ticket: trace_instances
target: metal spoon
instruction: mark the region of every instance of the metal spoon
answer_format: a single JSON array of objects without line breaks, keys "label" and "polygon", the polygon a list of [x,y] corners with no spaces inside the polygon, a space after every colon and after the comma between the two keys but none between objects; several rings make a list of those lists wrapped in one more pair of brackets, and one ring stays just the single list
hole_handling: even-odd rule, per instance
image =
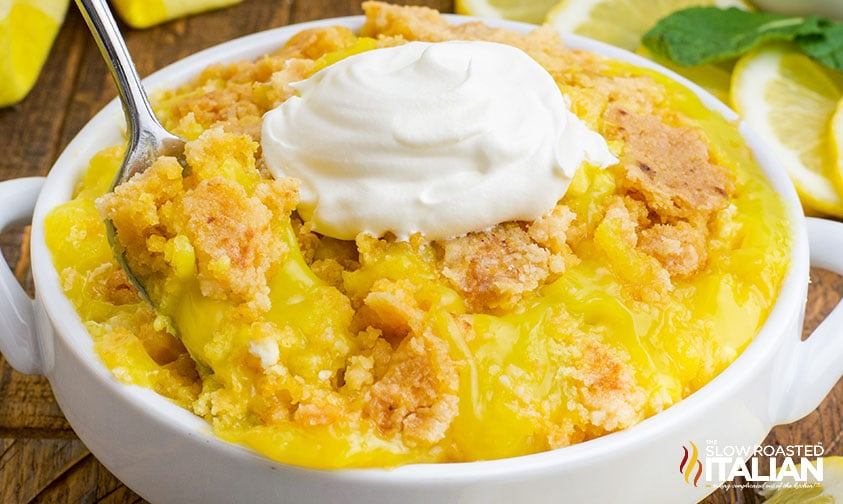
[{"label": "metal spoon", "polygon": [[[111,190],[137,173],[145,171],[160,156],[175,156],[184,167],[184,140],[166,130],[159,122],[153,111],[129,52],[105,0],[75,0],[95,40],[115,82],[127,122],[128,147],[121,166],[111,186]],[[110,220],[106,220],[107,237],[117,260],[139,292],[142,298],[154,307],[145,288],[131,270],[125,258],[125,248],[119,243],[114,226]]]}]

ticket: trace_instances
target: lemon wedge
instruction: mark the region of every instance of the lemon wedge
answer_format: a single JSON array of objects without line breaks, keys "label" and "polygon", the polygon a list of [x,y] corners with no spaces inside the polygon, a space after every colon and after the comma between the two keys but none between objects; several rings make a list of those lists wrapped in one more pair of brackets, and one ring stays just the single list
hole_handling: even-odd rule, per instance
[{"label": "lemon wedge", "polygon": [[761,492],[764,504],[831,504],[843,502],[843,457],[837,456],[823,457],[823,468],[822,481],[818,482],[809,472],[810,482],[796,482],[793,478],[787,477],[781,483],[773,484]]},{"label": "lemon wedge", "polygon": [[637,0],[561,0],[548,13],[546,20],[562,33],[574,33],[605,42],[634,52],[640,45],[641,36],[656,24],[658,20],[677,10],[697,5],[748,8],[747,4],[741,0],[651,0],[644,2]]},{"label": "lemon wedge", "polygon": [[506,19],[538,24],[543,21],[547,12],[559,0],[456,0],[456,13],[481,17]]},{"label": "lemon wedge", "polygon": [[27,95],[35,83],[65,16],[70,0],[0,0],[0,66],[0,107],[15,104]]},{"label": "lemon wedge", "polygon": [[828,69],[787,45],[771,45],[752,51],[738,60],[732,76],[731,99],[733,107],[743,118],[767,143],[787,170],[804,206],[825,214],[843,217],[843,200],[836,190],[831,180],[832,165],[829,129],[838,102],[843,94],[843,74]]},{"label": "lemon wedge", "polygon": [[113,6],[123,21],[135,28],[145,28],[187,15],[240,3],[243,0],[110,0]]}]

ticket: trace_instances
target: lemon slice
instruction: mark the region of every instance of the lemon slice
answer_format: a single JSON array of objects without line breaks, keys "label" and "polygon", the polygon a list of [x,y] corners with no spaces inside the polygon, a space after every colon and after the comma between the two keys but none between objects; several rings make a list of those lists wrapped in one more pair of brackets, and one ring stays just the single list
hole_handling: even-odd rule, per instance
[{"label": "lemon slice", "polygon": [[0,0],[0,56],[0,107],[11,105],[20,101],[27,95],[35,83],[65,16],[70,0]]},{"label": "lemon slice", "polygon": [[456,0],[456,12],[460,14],[492,18],[499,18],[538,24],[544,20],[546,14],[558,0]]},{"label": "lemon slice", "polygon": [[831,178],[836,189],[839,195],[843,196],[843,98],[837,104],[836,109],[832,117],[830,124],[830,153],[832,161]]},{"label": "lemon slice", "polygon": [[[785,477],[780,483],[770,483],[768,488],[761,492],[765,504],[831,504],[843,502],[843,457],[837,456],[823,457],[823,467],[822,482],[817,481],[809,472],[809,482],[798,482],[789,476]],[[801,467],[797,465],[797,470]]]},{"label": "lemon slice", "polygon": [[829,142],[829,125],[838,102],[843,94],[843,74],[828,69],[787,45],[771,45],[749,53],[738,60],[732,76],[731,99],[733,107],[754,130],[765,140],[787,171],[804,205],[822,213],[843,217],[843,200],[835,189],[830,177],[832,169],[831,148]]},{"label": "lemon slice", "polygon": [[180,17],[200,12],[228,6],[243,1],[241,0],[111,0],[111,3],[123,21],[135,28],[144,28],[165,22]]},{"label": "lemon slice", "polygon": [[741,0],[650,0],[645,2],[638,0],[561,0],[548,13],[546,20],[562,33],[574,33],[605,42],[632,51],[639,47],[642,35],[656,24],[658,20],[677,10],[697,5],[748,8],[747,4]]},{"label": "lemon slice", "polygon": [[637,54],[647,58],[671,70],[695,83],[710,93],[724,103],[729,103],[729,96],[731,81],[731,65],[727,64],[708,64],[686,67],[677,64],[667,59],[656,56],[645,47],[641,46],[636,51]]}]

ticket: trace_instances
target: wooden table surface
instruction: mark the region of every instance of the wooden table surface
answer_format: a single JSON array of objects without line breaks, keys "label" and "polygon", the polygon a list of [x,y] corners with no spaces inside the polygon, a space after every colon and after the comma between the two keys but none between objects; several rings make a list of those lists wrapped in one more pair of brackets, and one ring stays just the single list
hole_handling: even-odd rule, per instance
[{"label": "wooden table surface", "polygon": [[[0,356],[0,499],[0,503],[67,502],[104,503],[144,502],[106,470],[76,437],[53,398],[49,383],[43,377],[22,375],[12,370]],[[36,87],[21,104],[0,111],[0,180],[33,175],[45,175],[59,154],[82,126],[104,105],[117,95],[110,77],[80,15],[72,4],[68,15]],[[248,33],[313,19],[361,13],[358,0],[246,0],[236,6],[175,21],[146,30],[122,28],[141,75],[145,75],[174,61],[202,49]],[[799,422],[774,429],[765,443],[771,444],[822,444],[827,454],[843,455],[843,384],[842,380],[817,410]],[[806,334],[830,311],[843,293],[843,278],[814,269],[807,311]],[[21,243],[25,238],[24,228],[14,228],[0,235],[0,240],[6,259],[13,267],[19,264],[18,276],[31,293],[32,287],[25,257],[21,258]],[[756,502],[757,498],[750,492],[717,490],[706,503]],[[448,0],[422,0],[408,3],[428,5],[444,12],[453,12],[453,2]]]}]

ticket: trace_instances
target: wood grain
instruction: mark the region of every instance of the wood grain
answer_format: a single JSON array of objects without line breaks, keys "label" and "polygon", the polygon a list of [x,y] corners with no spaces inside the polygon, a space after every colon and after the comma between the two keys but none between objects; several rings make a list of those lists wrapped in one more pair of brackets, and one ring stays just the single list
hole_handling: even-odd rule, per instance
[{"label": "wood grain", "polygon": [[[76,437],[55,402],[47,380],[39,376],[26,376],[14,371],[0,357],[0,503],[41,503],[66,502],[122,504],[144,502],[102,466]],[[36,86],[21,104],[0,111],[0,180],[26,176],[46,174],[58,155],[87,121],[117,93],[79,14],[72,7]],[[141,75],[146,75],[189,54],[245,34],[293,23],[328,17],[360,14],[359,0],[246,0],[239,5],[178,20],[146,30],[123,29]],[[774,429],[766,443],[799,444],[822,442],[828,454],[843,455],[843,382],[839,382],[818,409],[799,422]],[[806,334],[819,323],[843,295],[843,277],[819,270],[812,270],[806,317]],[[18,263],[23,226],[0,233],[0,247],[12,267]],[[751,491],[719,490],[706,500],[706,504],[753,503],[759,501]],[[451,0],[413,0],[404,3],[429,6],[445,12],[454,12]],[[32,287],[30,276],[23,270],[23,283],[31,293]]]}]

